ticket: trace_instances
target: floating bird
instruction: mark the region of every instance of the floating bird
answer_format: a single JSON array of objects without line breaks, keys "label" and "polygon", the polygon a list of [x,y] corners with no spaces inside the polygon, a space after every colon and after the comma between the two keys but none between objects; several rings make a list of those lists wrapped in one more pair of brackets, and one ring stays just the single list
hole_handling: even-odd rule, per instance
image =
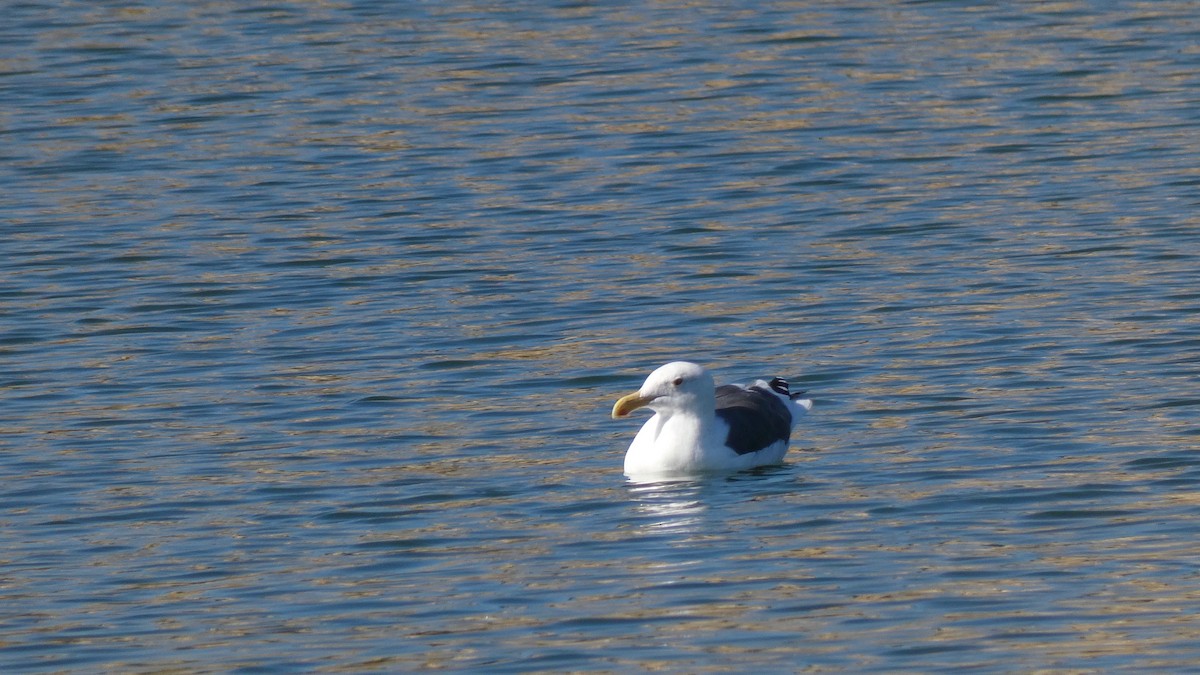
[{"label": "floating bird", "polygon": [[638,408],[648,407],[656,413],[643,425],[630,446],[623,462],[626,475],[654,475],[665,476],[734,471],[779,463],[787,452],[791,428],[812,406],[812,401],[803,397],[803,392],[791,393],[785,380],[777,377],[769,381],[758,380],[748,387],[737,385],[715,386],[713,378],[699,365],[688,362],[673,362],[662,366],[649,375],[639,390],[618,400],[612,411],[612,418],[622,418]]}]

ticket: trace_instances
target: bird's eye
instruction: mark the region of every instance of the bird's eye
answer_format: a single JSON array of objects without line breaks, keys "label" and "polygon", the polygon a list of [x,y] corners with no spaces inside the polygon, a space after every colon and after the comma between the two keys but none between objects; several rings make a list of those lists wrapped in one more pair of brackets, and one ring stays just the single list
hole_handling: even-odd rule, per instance
[{"label": "bird's eye", "polygon": [[673,380],[673,385],[677,387],[681,385],[683,383],[683,379],[682,377],[678,377]]}]

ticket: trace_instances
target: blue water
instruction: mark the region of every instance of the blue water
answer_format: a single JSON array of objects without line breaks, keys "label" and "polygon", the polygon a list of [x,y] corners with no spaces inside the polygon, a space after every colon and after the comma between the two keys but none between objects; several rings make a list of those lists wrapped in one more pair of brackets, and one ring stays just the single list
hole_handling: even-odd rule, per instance
[{"label": "blue water", "polygon": [[[4,7],[0,54],[0,666],[5,672],[546,671],[679,671],[1179,670],[1200,662],[1200,215],[1200,20],[1193,3],[744,3],[228,2],[198,3],[17,2]],[[781,375],[816,399],[785,465],[734,476],[644,485],[621,476],[622,455],[640,420],[609,420],[610,405],[665,360],[703,362],[721,383]]]}]

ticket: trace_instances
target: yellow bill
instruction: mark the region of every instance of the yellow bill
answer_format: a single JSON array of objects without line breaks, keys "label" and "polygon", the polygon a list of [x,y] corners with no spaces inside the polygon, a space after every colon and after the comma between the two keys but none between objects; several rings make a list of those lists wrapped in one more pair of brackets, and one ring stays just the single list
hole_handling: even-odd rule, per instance
[{"label": "yellow bill", "polygon": [[636,392],[619,399],[615,404],[612,411],[612,417],[615,419],[627,416],[630,412],[647,405],[654,400],[654,397],[643,397],[640,393]]}]

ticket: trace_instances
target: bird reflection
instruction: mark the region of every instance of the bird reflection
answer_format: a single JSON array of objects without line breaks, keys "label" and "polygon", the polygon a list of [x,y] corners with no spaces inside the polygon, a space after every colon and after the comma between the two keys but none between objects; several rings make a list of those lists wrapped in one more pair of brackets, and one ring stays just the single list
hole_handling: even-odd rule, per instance
[{"label": "bird reflection", "polygon": [[628,485],[631,495],[636,501],[636,510],[652,519],[641,528],[646,533],[665,533],[690,534],[699,531],[703,514],[708,508],[701,496],[703,483],[695,480],[665,480],[650,482],[638,482],[631,479]]}]

